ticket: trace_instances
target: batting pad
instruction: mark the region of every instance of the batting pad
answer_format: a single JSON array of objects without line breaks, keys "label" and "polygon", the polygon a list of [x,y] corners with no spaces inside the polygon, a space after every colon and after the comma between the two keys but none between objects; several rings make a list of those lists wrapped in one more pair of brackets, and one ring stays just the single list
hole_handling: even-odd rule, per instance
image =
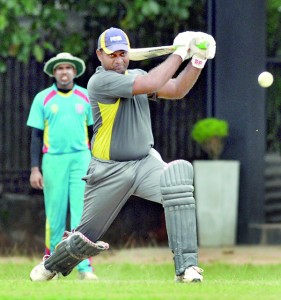
[{"label": "batting pad", "polygon": [[98,255],[102,251],[106,250],[110,247],[108,244],[101,241],[94,243],[85,237],[82,233],[79,232],[69,233],[69,236],[58,244],[53,253],[44,263],[45,268],[52,271],[56,271],[61,273],[65,276],[69,275],[75,266],[78,265],[81,261],[90,257]]},{"label": "batting pad", "polygon": [[196,221],[195,200],[193,196],[194,187],[193,186],[193,167],[189,162],[182,160],[178,160],[168,164],[161,175],[160,182],[160,188],[162,195],[164,211],[165,211],[166,225],[170,249],[172,250],[174,257],[176,275],[180,275],[183,274],[186,268],[192,265],[197,266],[198,257],[197,236]]}]

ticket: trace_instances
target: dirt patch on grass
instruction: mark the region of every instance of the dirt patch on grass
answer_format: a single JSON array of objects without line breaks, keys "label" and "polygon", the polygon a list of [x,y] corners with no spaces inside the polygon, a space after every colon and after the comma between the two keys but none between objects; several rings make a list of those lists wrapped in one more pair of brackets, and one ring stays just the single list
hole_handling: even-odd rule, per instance
[{"label": "dirt patch on grass", "polygon": [[[233,247],[213,248],[199,248],[199,265],[217,262],[225,263],[244,264],[281,264],[281,246],[237,246]],[[143,247],[145,248],[115,249],[111,249],[97,256],[93,259],[93,263],[114,263],[118,262],[123,263],[144,263],[142,264],[151,263],[171,263],[173,258],[171,251],[165,247]],[[0,256],[0,262],[11,260],[19,262],[26,260],[27,257],[17,256]],[[27,258],[33,260],[33,259],[40,260],[41,258],[36,256]]]},{"label": "dirt patch on grass", "polygon": [[[273,246],[264,247],[258,246],[238,246],[240,247],[208,248],[199,248],[199,263],[202,264],[217,262],[241,264],[281,264],[281,247]],[[111,250],[101,254],[93,259],[97,262],[124,262],[147,263],[156,263],[171,262],[173,258],[171,251],[167,248],[163,247],[159,248],[155,247],[149,248],[139,248],[116,250]]]},{"label": "dirt patch on grass", "polygon": [[212,248],[210,249],[204,248],[200,249],[199,254],[199,261],[203,263],[221,262],[239,264],[281,264],[281,247],[277,246],[240,246],[238,247],[219,248],[217,249]]}]

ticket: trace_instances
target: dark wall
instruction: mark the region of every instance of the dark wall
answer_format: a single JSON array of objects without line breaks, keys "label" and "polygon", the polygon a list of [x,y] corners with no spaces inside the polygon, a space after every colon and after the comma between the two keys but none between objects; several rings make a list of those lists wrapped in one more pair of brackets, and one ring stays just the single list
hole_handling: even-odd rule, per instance
[{"label": "dark wall", "polygon": [[224,159],[233,159],[241,161],[239,207],[238,232],[237,240],[241,243],[255,242],[256,236],[250,234],[248,224],[255,222],[261,222],[264,217],[264,164],[266,131],[265,126],[265,91],[257,83],[257,78],[260,73],[265,70],[266,60],[265,48],[266,44],[266,13],[265,0],[246,1],[242,0],[209,0],[209,30],[215,36],[217,43],[217,52],[216,57],[209,70],[208,89],[208,110],[209,114],[229,121],[230,127],[230,136],[227,140],[226,149],[223,156]]}]

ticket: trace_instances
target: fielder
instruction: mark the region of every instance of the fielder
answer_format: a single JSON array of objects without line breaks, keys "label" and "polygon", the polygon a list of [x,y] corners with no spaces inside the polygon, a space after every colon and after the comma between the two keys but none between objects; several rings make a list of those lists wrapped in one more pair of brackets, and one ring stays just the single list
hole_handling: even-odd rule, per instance
[{"label": "fielder", "polygon": [[[177,160],[167,164],[161,158],[160,154],[153,148],[154,142],[151,125],[150,113],[148,99],[154,100],[158,98],[175,100],[183,98],[190,90],[196,82],[207,60],[214,57],[216,49],[215,41],[212,36],[201,32],[185,32],[178,34],[174,41],[174,45],[182,45],[161,64],[148,72],[138,69],[128,69],[130,42],[125,32],[117,28],[110,28],[102,33],[98,40],[97,56],[101,64],[88,82],[88,91],[95,121],[92,143],[92,157],[87,174],[84,178],[86,182],[83,216],[80,224],[59,243],[52,255],[40,264],[33,268],[30,274],[31,281],[40,281],[51,280],[59,271],[66,277],[80,261],[88,257],[94,256],[109,248],[108,244],[99,240],[107,230],[131,195],[135,195],[140,197],[163,205],[170,248],[174,255],[176,282],[199,282],[203,280],[202,269],[198,267],[198,257],[195,200],[193,196],[193,166],[186,160]],[[183,62],[187,59],[191,59],[176,78],[172,78]],[[208,45],[207,50],[197,49],[196,44],[201,41],[205,41]]]},{"label": "fielder", "polygon": [[[81,219],[83,207],[83,198],[85,183],[82,178],[86,173],[91,157],[89,138],[93,129],[93,118],[87,90],[74,83],[74,79],[82,75],[85,70],[84,61],[67,53],[61,53],[47,61],[44,67],[44,72],[55,79],[54,84],[36,95],[32,104],[27,123],[32,128],[31,147],[31,166],[30,185],[36,189],[43,189],[46,216],[45,255],[50,255],[61,240],[66,229],[66,224],[68,205],[70,209],[70,225],[72,229],[78,225]],[[94,273],[89,259],[81,262],[77,267],[81,279],[98,279]],[[43,152],[42,165],[42,174],[40,168],[40,156]]]}]

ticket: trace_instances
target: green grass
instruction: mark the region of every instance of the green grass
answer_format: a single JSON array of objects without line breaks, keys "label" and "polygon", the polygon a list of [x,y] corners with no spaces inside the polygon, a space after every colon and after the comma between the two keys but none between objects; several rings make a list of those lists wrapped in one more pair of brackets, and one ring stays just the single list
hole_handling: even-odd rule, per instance
[{"label": "green grass", "polygon": [[100,279],[99,282],[89,282],[77,280],[77,274],[75,269],[68,277],[47,282],[30,282],[29,277],[30,271],[34,265],[38,263],[38,259],[13,259],[12,257],[0,262],[0,299],[66,299],[88,299],[99,300],[103,299],[140,300],[193,299],[191,300],[201,299],[230,300],[234,299],[245,300],[262,300],[281,299],[281,265],[240,265],[215,263],[203,265],[204,271],[204,282],[200,284],[181,284],[173,282],[173,264],[147,264],[143,265],[127,263],[95,263],[96,272]]}]

